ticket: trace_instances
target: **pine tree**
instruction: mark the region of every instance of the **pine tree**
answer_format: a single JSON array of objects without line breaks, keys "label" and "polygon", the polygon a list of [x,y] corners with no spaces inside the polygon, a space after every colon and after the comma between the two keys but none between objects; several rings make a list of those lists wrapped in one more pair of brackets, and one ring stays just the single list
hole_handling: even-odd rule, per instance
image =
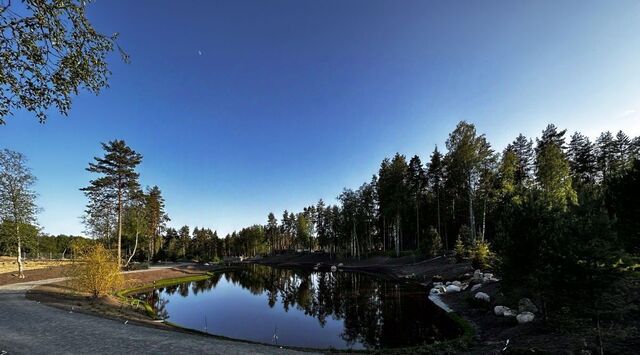
[{"label": "pine tree", "polygon": [[488,164],[494,153],[484,135],[477,135],[475,126],[463,121],[458,124],[456,128],[449,136],[446,143],[448,151],[446,159],[448,178],[453,189],[458,191],[457,196],[467,196],[468,212],[468,218],[472,240],[476,240],[476,225],[474,209],[474,201],[481,179],[481,172]]},{"label": "pine tree", "polygon": [[536,160],[536,164],[537,168],[536,173],[537,181],[545,200],[550,207],[564,208],[569,203],[576,202],[577,197],[572,185],[569,163],[561,149],[556,143],[538,145],[538,154]]},{"label": "pine tree", "polygon": [[569,164],[574,183],[576,187],[581,186],[585,186],[593,184],[595,180],[597,168],[597,159],[595,153],[595,149],[589,138],[576,131],[572,136],[568,148],[568,152]]},{"label": "pine tree", "polygon": [[[124,208],[126,203],[134,193],[140,189],[138,181],[139,175],[135,170],[142,160],[142,155],[136,152],[126,145],[123,140],[115,140],[107,143],[102,143],[102,147],[105,152],[104,158],[94,157],[95,163],[89,163],[89,167],[86,170],[93,173],[102,174],[99,178],[91,181],[89,186],[81,189],[90,200],[88,207],[88,213],[93,213],[94,209],[89,209],[89,207],[95,205],[97,201],[91,200],[98,195],[105,200],[107,205],[117,211],[118,241],[118,245],[117,254],[120,265],[122,261],[122,220]],[[91,218],[85,220],[91,220]]]},{"label": "pine tree", "polygon": [[517,169],[514,176],[516,186],[528,186],[532,178],[533,166],[535,158],[533,147],[533,141],[529,139],[529,140],[523,135],[519,133],[518,137],[506,148],[514,153],[517,159]]},{"label": "pine tree", "polygon": [[421,160],[416,154],[409,162],[407,173],[407,184],[414,201],[416,217],[416,246],[419,250],[420,246],[420,205],[424,197],[427,186],[427,178]]},{"label": "pine tree", "polygon": [[603,183],[607,184],[614,175],[615,159],[615,145],[614,138],[610,131],[602,133],[596,140],[597,150],[597,161],[598,167]]},{"label": "pine tree", "polygon": [[149,238],[148,251],[149,249],[149,259],[153,259],[155,255],[159,250],[160,246],[161,235],[166,227],[166,223],[170,220],[164,209],[165,205],[164,199],[161,191],[158,186],[152,186],[154,187],[148,188],[144,196],[145,198],[145,203],[147,223],[146,222],[147,229],[146,233]]},{"label": "pine tree", "polygon": [[[443,235],[441,225],[441,197],[445,179],[444,170],[443,157],[436,146],[431,156],[427,173],[428,185],[430,186],[433,193],[436,197],[436,211],[437,231],[439,235]],[[445,249],[449,249],[448,241],[445,233]]]}]

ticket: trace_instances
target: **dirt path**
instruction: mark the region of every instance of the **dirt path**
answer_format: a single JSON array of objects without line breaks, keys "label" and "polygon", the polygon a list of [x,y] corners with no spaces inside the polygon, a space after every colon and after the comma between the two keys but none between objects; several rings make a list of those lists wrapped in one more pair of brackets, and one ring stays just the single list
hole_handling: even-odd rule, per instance
[{"label": "dirt path", "polygon": [[[175,353],[194,354],[198,353],[219,354],[291,354],[295,351],[268,346],[220,339],[209,336],[177,332],[140,326],[80,313],[66,311],[26,299],[25,292],[38,285],[63,281],[65,277],[43,280],[0,286],[0,354],[6,355],[21,354],[102,354],[125,353],[146,354]],[[150,271],[174,266],[151,267]]]}]

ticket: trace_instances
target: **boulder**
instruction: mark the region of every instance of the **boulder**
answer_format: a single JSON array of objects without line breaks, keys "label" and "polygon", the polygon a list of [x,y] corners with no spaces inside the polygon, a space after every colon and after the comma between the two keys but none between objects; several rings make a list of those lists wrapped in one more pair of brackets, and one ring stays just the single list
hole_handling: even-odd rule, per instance
[{"label": "boulder", "polygon": [[459,281],[454,281],[450,284],[460,287],[462,286],[462,283]]},{"label": "boulder", "polygon": [[498,305],[494,307],[494,314],[497,316],[503,316],[504,312],[504,310],[508,308],[508,307]]},{"label": "boulder", "polygon": [[447,286],[446,287],[446,293],[456,293],[461,291],[461,288],[458,286],[451,284]]},{"label": "boulder", "polygon": [[334,265],[332,265],[330,269],[332,271],[330,272],[335,272],[337,271],[337,267]]},{"label": "boulder", "polygon": [[518,305],[518,310],[520,313],[524,312],[537,313],[538,309],[536,305],[528,298],[523,298],[519,300]]},{"label": "boulder", "polygon": [[487,294],[483,292],[477,292],[474,297],[475,299],[480,300],[487,302],[490,302],[490,296]]},{"label": "boulder", "polygon": [[497,316],[512,317],[516,315],[515,311],[514,311],[508,307],[504,306],[495,306],[494,309],[494,314]]},{"label": "boulder", "polygon": [[453,282],[448,281],[444,284],[447,286],[451,285],[452,283]]},{"label": "boulder", "polygon": [[483,286],[483,284],[476,284],[472,286],[470,291],[473,292],[474,292]]},{"label": "boulder", "polygon": [[503,316],[506,317],[514,317],[518,314],[513,310],[505,307],[504,311],[503,312]]},{"label": "boulder", "polygon": [[516,318],[519,324],[523,324],[528,323],[534,320],[535,316],[533,313],[529,312],[520,312],[522,313],[518,314]]},{"label": "boulder", "polygon": [[337,266],[339,267],[343,267],[344,266],[343,263],[339,263]]},{"label": "boulder", "polygon": [[472,279],[473,281],[480,282],[483,280],[483,276],[482,272],[478,269],[476,271],[475,269]]}]

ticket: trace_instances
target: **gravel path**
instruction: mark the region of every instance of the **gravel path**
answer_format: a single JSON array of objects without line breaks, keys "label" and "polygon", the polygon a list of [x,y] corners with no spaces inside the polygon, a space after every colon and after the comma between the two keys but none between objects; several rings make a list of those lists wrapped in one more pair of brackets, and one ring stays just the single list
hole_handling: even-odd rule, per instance
[{"label": "gravel path", "polygon": [[293,354],[295,351],[262,345],[225,340],[207,336],[177,332],[140,326],[80,313],[72,313],[25,299],[25,292],[38,285],[62,281],[63,278],[0,286],[0,355],[29,354],[198,354],[202,353],[213,354]]}]

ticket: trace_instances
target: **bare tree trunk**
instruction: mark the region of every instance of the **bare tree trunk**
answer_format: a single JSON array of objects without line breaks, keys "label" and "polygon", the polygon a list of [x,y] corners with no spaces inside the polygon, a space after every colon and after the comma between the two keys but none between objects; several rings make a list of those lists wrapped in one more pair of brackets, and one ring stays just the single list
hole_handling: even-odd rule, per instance
[{"label": "bare tree trunk", "polygon": [[122,262],[121,249],[122,245],[121,241],[122,231],[122,193],[119,189],[118,194],[118,248],[117,252],[118,264],[120,266],[122,266]]},{"label": "bare tree trunk", "polygon": [[399,234],[400,228],[400,216],[398,211],[396,215],[395,232],[395,242],[396,256],[399,257],[400,249],[400,232]]},{"label": "bare tree trunk", "polygon": [[17,255],[18,271],[20,280],[25,278],[24,271],[24,267],[22,258],[21,241],[21,240],[19,232],[19,224],[20,223],[16,222],[16,227],[17,247]]},{"label": "bare tree trunk", "polygon": [[485,196],[483,204],[484,204],[483,208],[482,225],[482,235],[481,240],[483,241],[485,240],[486,228],[486,212],[487,200],[486,196]]},{"label": "bare tree trunk", "polygon": [[137,250],[138,243],[138,239],[139,233],[140,232],[136,231],[135,242],[133,251],[127,261],[125,267],[127,267],[131,261],[131,260],[135,254]]},{"label": "bare tree trunk", "polygon": [[419,214],[419,198],[416,198],[416,230],[417,246],[418,251],[420,248],[420,233]]},{"label": "bare tree trunk", "polygon": [[473,242],[475,242],[476,238],[475,220],[474,216],[473,207],[473,195],[471,183],[471,175],[469,175],[468,180],[468,184],[469,184],[468,188],[469,208],[469,220],[471,232],[471,237]]},{"label": "bare tree trunk", "polygon": [[386,243],[387,239],[386,234],[387,234],[386,223],[386,216],[383,216],[383,251],[386,251]]}]

